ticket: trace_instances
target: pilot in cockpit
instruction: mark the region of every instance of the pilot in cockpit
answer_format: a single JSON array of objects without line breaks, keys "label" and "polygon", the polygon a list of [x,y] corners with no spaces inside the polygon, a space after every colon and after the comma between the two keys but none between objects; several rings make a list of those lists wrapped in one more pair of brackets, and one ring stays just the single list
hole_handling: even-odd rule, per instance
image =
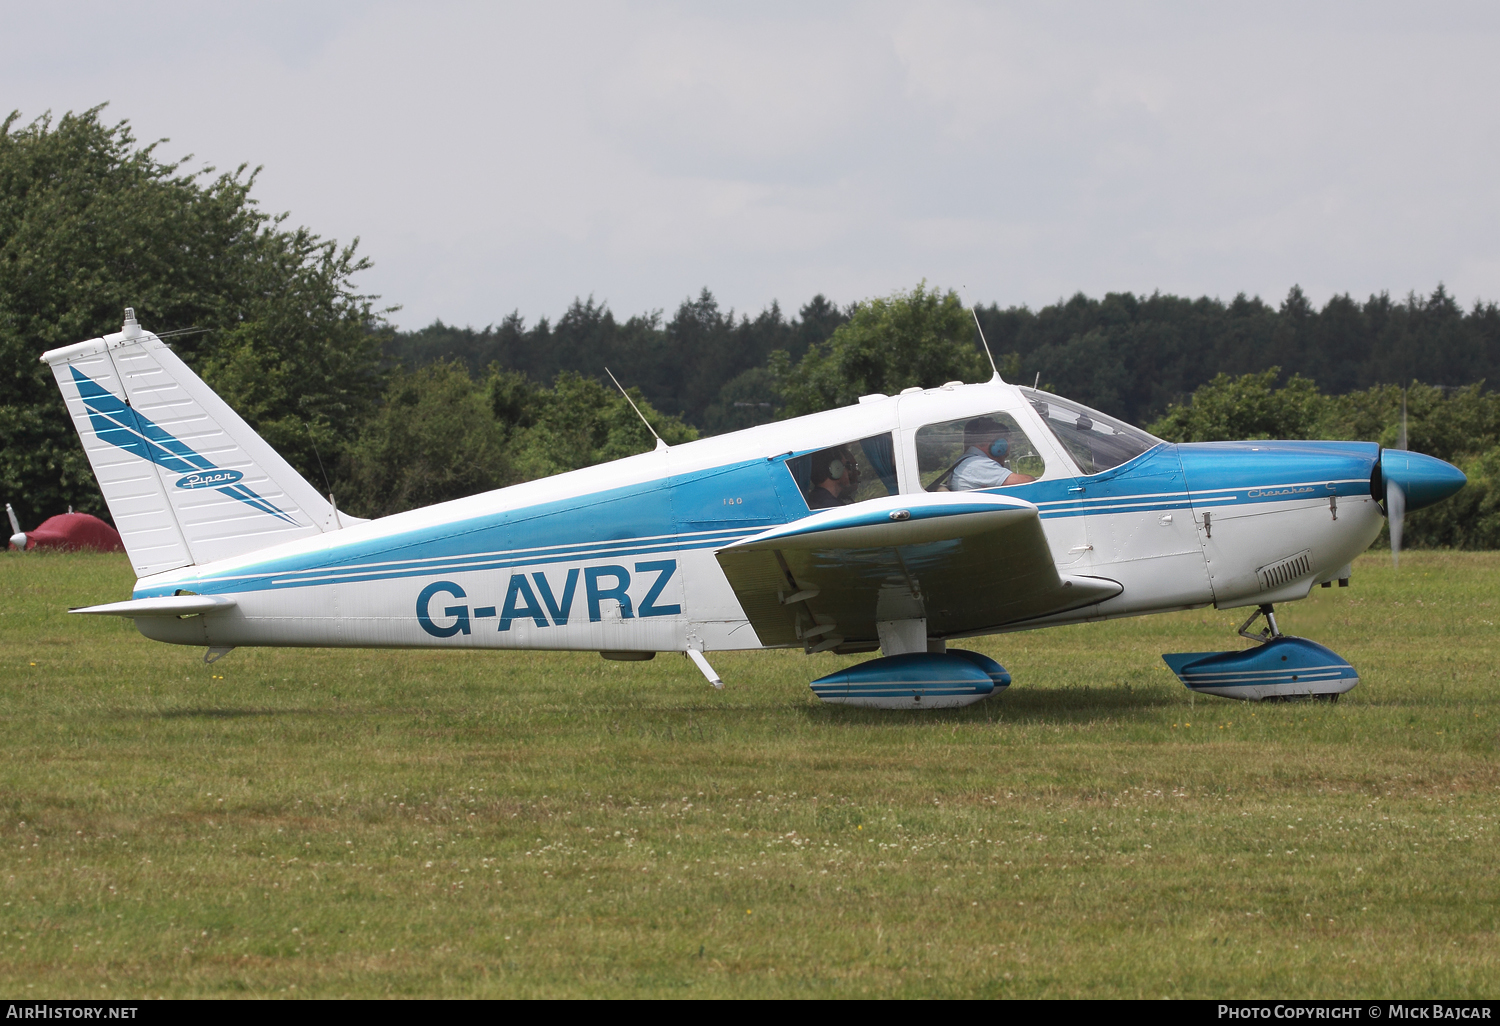
[{"label": "pilot in cockpit", "polygon": [[808,508],[815,510],[831,508],[852,504],[859,481],[859,465],[848,448],[840,447],[821,451],[813,456],[811,463],[811,475],[812,487],[807,497]]},{"label": "pilot in cockpit", "polygon": [[964,428],[965,452],[952,471],[948,486],[951,491],[971,490],[1015,485],[1035,481],[1033,476],[1011,470],[1005,465],[1010,449],[1010,431],[1007,426],[989,417],[981,417],[967,423]]}]

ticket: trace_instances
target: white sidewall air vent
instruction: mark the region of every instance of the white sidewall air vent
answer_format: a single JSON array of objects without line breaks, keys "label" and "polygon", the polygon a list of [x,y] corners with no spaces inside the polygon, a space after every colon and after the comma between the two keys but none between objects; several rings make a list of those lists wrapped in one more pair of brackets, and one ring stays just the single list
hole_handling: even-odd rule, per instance
[{"label": "white sidewall air vent", "polygon": [[1310,548],[1258,568],[1256,572],[1263,591],[1269,591],[1277,589],[1311,573]]}]

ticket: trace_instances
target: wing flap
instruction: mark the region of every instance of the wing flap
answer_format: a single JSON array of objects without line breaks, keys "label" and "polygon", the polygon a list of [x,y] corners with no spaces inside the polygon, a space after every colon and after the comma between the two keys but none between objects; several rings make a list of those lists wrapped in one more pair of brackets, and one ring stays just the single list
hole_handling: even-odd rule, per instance
[{"label": "wing flap", "polygon": [[816,648],[868,648],[878,641],[877,621],[926,618],[930,637],[945,637],[977,633],[1102,601],[1121,592],[1119,583],[1101,578],[1059,575],[1034,505],[1009,496],[935,493],[892,497],[825,512],[747,538],[715,554],[762,644]]}]

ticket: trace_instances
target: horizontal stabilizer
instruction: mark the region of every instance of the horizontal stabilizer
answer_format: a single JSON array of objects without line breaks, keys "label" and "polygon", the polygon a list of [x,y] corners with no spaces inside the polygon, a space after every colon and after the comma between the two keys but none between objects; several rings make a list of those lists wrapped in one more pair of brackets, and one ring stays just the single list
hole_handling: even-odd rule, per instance
[{"label": "horizontal stabilizer", "polygon": [[236,606],[236,599],[225,596],[177,595],[124,601],[70,609],[71,613],[132,617],[155,616],[182,616],[226,610]]}]

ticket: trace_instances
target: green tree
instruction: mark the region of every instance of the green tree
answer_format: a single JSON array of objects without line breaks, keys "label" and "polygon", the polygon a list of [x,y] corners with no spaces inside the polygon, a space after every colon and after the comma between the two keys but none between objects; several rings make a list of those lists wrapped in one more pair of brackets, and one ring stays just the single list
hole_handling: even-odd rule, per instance
[{"label": "green tree", "polygon": [[482,492],[509,482],[506,425],[495,416],[490,391],[474,382],[461,363],[441,361],[412,372],[396,371],[377,415],[370,419],[348,450],[347,467],[340,483],[342,505],[358,515],[376,517]]},{"label": "green tree", "polygon": [[1323,413],[1326,401],[1311,380],[1295,375],[1279,390],[1275,386],[1281,368],[1273,367],[1261,373],[1235,377],[1222,373],[1195,391],[1187,403],[1171,405],[1164,416],[1149,426],[1151,432],[1169,441],[1188,442],[1251,439],[1304,439],[1312,437]]},{"label": "green tree", "polygon": [[[1131,384],[1124,364],[1114,352],[1114,340],[1106,329],[1094,328],[1083,334],[1073,336],[1064,343],[1045,346],[1033,353],[1031,365],[1038,368],[1040,379],[1045,382],[1068,382],[1065,393],[1068,397],[1103,410],[1116,410],[1124,407]],[[1012,354],[1018,374],[1020,359]],[[1018,380],[1008,375],[1006,380]]]},{"label": "green tree", "polygon": [[[495,368],[476,382],[461,361],[436,361],[415,371],[396,370],[381,406],[350,447],[337,490],[343,507],[360,516],[382,516],[649,451],[655,447],[655,439],[618,391],[575,373],[561,372],[551,389],[538,387],[522,373]],[[698,435],[678,418],[661,415],[633,388],[630,396],[669,445],[694,439]]]},{"label": "green tree", "polygon": [[879,392],[893,394],[912,386],[935,386],[951,380],[986,380],[990,375],[986,360],[977,348],[973,318],[955,291],[930,290],[925,281],[912,290],[859,303],[848,321],[838,327],[827,341],[813,345],[795,365],[786,351],[773,352],[770,365],[784,401],[782,416],[795,416],[851,404],[861,395]]},{"label": "green tree", "polygon": [[[1060,393],[1132,422],[1149,423],[1221,372],[1235,377],[1276,366],[1319,382],[1326,394],[1341,394],[1416,377],[1450,388],[1500,376],[1500,305],[1476,302],[1467,312],[1440,285],[1427,296],[1410,293],[1399,301],[1382,292],[1362,302],[1337,294],[1318,310],[1295,286],[1278,307],[1240,293],[1227,303],[1213,298],[1109,293],[1099,300],[1080,294],[1034,311],[1024,307],[979,307],[977,312],[995,354],[1016,354],[1015,371],[1001,367],[1005,380],[1029,383],[1038,377]],[[783,348],[782,370],[795,368],[809,347],[826,341],[856,308],[841,309],[819,294],[790,319],[773,303],[754,318],[723,311],[707,290],[684,300],[670,320],[657,311],[618,322],[602,303],[578,299],[554,324],[544,319],[528,329],[516,314],[481,332],[436,323],[420,331],[391,337],[389,357],[411,367],[447,356],[462,358],[478,378],[490,362],[525,372],[537,383],[548,383],[567,368],[602,379],[606,365],[662,408],[712,432],[756,423],[742,403],[748,382],[767,400],[751,370],[770,368],[769,353]]]},{"label": "green tree", "polygon": [[1320,427],[1324,437],[1369,440],[1391,447],[1398,445],[1403,394],[1406,401],[1408,448],[1456,463],[1478,457],[1500,443],[1500,393],[1485,392],[1482,382],[1461,388],[1447,389],[1416,383],[1405,389],[1391,384],[1329,398]]},{"label": "green tree", "polygon": [[716,434],[747,428],[774,420],[782,401],[775,375],[766,367],[755,367],[740,374],[723,385],[716,401],[705,409],[702,426],[707,433]]},{"label": "green tree", "polygon": [[[1468,484],[1454,496],[1444,502],[1409,513],[1404,526],[1404,546],[1425,548],[1500,549],[1500,446],[1479,455],[1459,459],[1457,464],[1469,479]],[[1387,545],[1386,535],[1376,545]]]},{"label": "green tree", "polygon": [[[511,437],[509,452],[515,480],[531,480],[652,450],[656,440],[618,391],[593,379],[565,371],[558,375],[551,390],[539,389],[531,397],[526,410],[530,425],[518,424]],[[631,388],[630,396],[668,445],[696,439],[698,433],[679,418],[664,415],[647,402],[639,389]]]},{"label": "green tree", "polygon": [[196,327],[209,330],[173,340],[174,348],[280,449],[300,472],[321,485],[318,456],[332,463],[379,397],[382,385],[378,369],[379,315],[352,284],[352,277],[369,266],[355,252],[262,212],[251,195],[256,175],[242,167],[227,175],[157,159],[158,144],[138,145],[127,123],[105,124],[98,108],[52,120],[46,115],[21,128],[14,112],[0,124],[0,364],[0,487],[28,523],[71,506],[108,515],[50,371],[36,359],[43,351],[119,330],[124,306],[133,306],[145,327],[158,331]]},{"label": "green tree", "polygon": [[[673,413],[711,434],[774,420],[772,407],[780,405],[773,382],[767,384],[769,354],[781,348],[795,361],[813,344],[827,339],[848,316],[820,293],[801,308],[796,318],[788,319],[775,301],[753,317],[723,310],[707,288],[683,301],[668,321],[660,310],[618,321],[606,304],[576,298],[555,324],[544,318],[528,329],[518,312],[480,331],[435,323],[415,332],[393,332],[384,345],[389,360],[412,369],[445,357],[462,360],[476,379],[482,377],[490,364],[524,373],[537,384],[551,383],[565,369],[604,381],[607,367],[629,386],[638,387],[657,409]],[[754,395],[754,406],[743,405]]]}]

